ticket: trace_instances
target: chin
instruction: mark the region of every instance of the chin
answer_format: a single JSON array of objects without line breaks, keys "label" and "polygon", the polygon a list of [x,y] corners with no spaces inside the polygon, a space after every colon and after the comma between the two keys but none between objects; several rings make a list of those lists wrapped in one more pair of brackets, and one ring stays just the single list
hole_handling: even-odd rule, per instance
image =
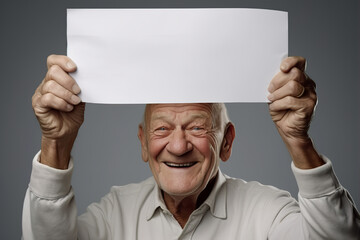
[{"label": "chin", "polygon": [[190,183],[186,181],[180,181],[171,182],[167,181],[162,183],[164,183],[165,184],[160,184],[160,188],[166,193],[171,196],[180,196],[185,197],[193,195],[198,194],[206,187],[201,185],[203,184],[201,183]]}]

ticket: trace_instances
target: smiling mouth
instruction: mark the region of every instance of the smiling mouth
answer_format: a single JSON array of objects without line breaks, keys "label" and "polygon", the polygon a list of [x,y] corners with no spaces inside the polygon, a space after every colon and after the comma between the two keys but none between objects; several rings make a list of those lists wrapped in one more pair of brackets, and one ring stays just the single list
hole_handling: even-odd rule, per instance
[{"label": "smiling mouth", "polygon": [[181,168],[187,168],[192,166],[196,164],[198,162],[184,163],[178,163],[164,162],[168,167]]}]

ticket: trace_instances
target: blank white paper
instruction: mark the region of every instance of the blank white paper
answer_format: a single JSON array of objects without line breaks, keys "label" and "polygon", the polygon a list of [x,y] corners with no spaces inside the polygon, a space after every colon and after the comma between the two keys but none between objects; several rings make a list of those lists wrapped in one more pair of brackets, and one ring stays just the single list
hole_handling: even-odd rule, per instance
[{"label": "blank white paper", "polygon": [[267,87],[273,77],[278,71],[282,59],[288,55],[288,33],[287,12],[255,9],[213,9],[67,9],[67,25],[68,55],[79,67],[72,75],[82,90],[80,96],[84,102],[101,103],[177,103],[200,102],[267,102]]}]

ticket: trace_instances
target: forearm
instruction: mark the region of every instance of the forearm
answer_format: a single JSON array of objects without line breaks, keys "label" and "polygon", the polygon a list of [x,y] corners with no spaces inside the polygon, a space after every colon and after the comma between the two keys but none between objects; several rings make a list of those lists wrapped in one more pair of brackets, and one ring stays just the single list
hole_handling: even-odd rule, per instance
[{"label": "forearm", "polygon": [[349,194],[339,183],[333,171],[330,161],[326,160],[324,165],[315,169],[305,170],[297,168],[293,163],[292,168],[299,187],[299,201],[300,211],[291,211],[292,209],[286,206],[281,211],[277,217],[282,217],[279,223],[269,235],[269,239],[335,239],[358,239],[360,232],[360,219],[359,214]]},{"label": "forearm", "polygon": [[23,236],[25,240],[30,239],[76,239],[77,225],[77,214],[73,191],[72,191],[70,183],[72,170],[72,162],[70,162],[68,170],[60,170],[51,168],[38,162],[37,162],[39,155],[38,153],[33,162],[33,169],[28,189],[26,193],[23,209]]},{"label": "forearm", "polygon": [[312,239],[358,239],[360,232],[360,216],[348,192],[340,184],[332,168],[330,160],[327,160],[325,165],[315,169],[307,170],[298,169],[292,166],[295,177],[299,187],[299,203],[302,217],[305,224]]}]

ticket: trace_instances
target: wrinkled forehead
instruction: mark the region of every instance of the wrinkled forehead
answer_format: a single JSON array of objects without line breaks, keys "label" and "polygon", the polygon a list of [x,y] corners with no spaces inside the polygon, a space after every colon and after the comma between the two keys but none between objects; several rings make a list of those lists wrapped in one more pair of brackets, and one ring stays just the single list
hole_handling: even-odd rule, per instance
[{"label": "wrinkled forehead", "polygon": [[[166,113],[177,115],[177,120],[184,121],[188,120],[182,118],[187,116],[188,111],[190,116],[199,115],[202,117],[206,114],[207,122],[211,121],[210,122],[212,130],[218,130],[223,133],[223,131],[230,120],[227,113],[226,106],[222,103],[195,103],[189,104],[150,104],[146,105],[143,117],[143,120],[141,124],[145,131],[149,125],[150,127],[150,119],[156,118],[156,114],[163,114],[163,117],[169,115]],[[174,114],[177,112],[181,112],[186,114]]]},{"label": "wrinkled forehead", "polygon": [[155,119],[162,118],[170,118],[178,114],[183,115],[181,116],[194,115],[201,116],[205,118],[212,118],[212,104],[208,103],[195,103],[193,104],[150,104],[146,105],[145,114],[145,120],[146,124],[148,124]]}]

